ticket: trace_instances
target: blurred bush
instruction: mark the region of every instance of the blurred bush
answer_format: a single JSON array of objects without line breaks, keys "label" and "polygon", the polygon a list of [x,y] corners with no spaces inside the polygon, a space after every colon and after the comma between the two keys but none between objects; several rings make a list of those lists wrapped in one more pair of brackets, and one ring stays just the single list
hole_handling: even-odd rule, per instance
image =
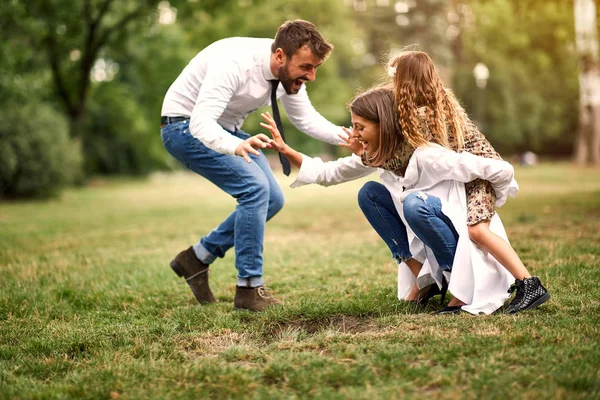
[{"label": "blurred bush", "polygon": [[63,116],[50,106],[42,103],[29,103],[22,106],[14,105],[6,105],[0,109],[0,118],[3,122],[0,126],[0,199],[10,199],[24,197],[46,198],[57,194],[59,189],[82,179],[82,159],[80,145],[69,139],[67,122]]},{"label": "blurred bush", "polygon": [[[144,118],[145,113],[124,85],[120,85],[116,82],[98,85],[90,97],[90,102],[82,135],[85,158],[84,169],[88,176],[102,174],[145,175],[153,170],[166,168],[165,155],[160,138],[158,119],[150,121]],[[155,136],[153,141],[151,135]]]}]

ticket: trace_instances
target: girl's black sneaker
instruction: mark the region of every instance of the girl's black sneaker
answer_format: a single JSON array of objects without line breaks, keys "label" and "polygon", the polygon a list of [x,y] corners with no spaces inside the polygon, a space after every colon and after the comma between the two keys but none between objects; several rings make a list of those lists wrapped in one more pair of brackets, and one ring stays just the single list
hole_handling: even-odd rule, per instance
[{"label": "girl's black sneaker", "polygon": [[507,308],[504,312],[506,314],[513,314],[522,311],[532,309],[548,301],[551,297],[547,290],[541,283],[538,277],[532,277],[522,280],[517,279],[514,285],[509,288],[508,293],[516,292],[515,296]]}]

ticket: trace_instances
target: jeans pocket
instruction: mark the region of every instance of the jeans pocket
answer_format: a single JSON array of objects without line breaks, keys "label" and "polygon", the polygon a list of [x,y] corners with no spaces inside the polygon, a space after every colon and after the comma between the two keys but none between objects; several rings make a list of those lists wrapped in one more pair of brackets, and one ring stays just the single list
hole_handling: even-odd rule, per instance
[{"label": "jeans pocket", "polygon": [[181,132],[176,129],[171,129],[167,131],[163,130],[161,134],[163,145],[169,154],[181,162],[180,158],[180,154],[182,150]]},{"label": "jeans pocket", "polygon": [[163,135],[162,138],[163,144],[165,148],[168,152],[172,154],[173,149],[173,145],[170,137],[166,136]]},{"label": "jeans pocket", "polygon": [[173,132],[173,131],[177,131],[179,127],[179,124],[177,123],[166,124],[162,129],[161,127],[161,134],[163,135],[167,135]]}]

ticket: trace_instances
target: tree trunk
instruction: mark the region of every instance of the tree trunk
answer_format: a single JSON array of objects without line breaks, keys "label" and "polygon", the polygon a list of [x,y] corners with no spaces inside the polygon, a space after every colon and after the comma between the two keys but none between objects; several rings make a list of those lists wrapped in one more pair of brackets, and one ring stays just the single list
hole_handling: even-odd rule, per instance
[{"label": "tree trunk", "polygon": [[574,160],[578,165],[582,165],[590,163],[594,165],[600,165],[600,74],[595,66],[591,68],[588,65],[589,70],[581,73],[580,82],[580,97],[579,126],[575,142],[574,155]]},{"label": "tree trunk", "polygon": [[591,146],[590,153],[590,160],[592,164],[597,166],[600,165],[600,105],[596,105],[591,109],[592,118],[591,135],[590,142]]},{"label": "tree trunk", "polygon": [[578,165],[582,165],[585,164],[588,158],[587,143],[589,142],[587,136],[589,136],[590,131],[588,122],[586,123],[587,118],[585,116],[588,111],[580,105],[578,128],[576,134],[574,145],[573,161]]},{"label": "tree trunk", "polygon": [[577,48],[580,64],[580,74],[579,78],[580,88],[579,127],[575,141],[574,160],[579,165],[590,163],[594,165],[600,165],[600,78],[598,56],[598,43],[596,19],[596,10],[594,0],[574,0],[574,10]]},{"label": "tree trunk", "polygon": [[71,139],[76,141],[82,139],[83,128],[84,120],[84,114],[85,113],[81,112],[75,115],[69,115],[69,131]]}]

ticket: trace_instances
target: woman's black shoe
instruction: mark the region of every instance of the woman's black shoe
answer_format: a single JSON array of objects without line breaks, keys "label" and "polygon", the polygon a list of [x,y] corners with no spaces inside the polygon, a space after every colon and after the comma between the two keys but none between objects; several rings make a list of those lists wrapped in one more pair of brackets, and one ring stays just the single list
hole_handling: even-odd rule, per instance
[{"label": "woman's black shoe", "polygon": [[440,289],[435,283],[431,285],[426,293],[417,301],[420,306],[426,306],[426,305],[430,299],[439,294],[442,294],[441,303],[443,304],[445,300],[446,295],[448,288],[448,283],[444,277],[442,283],[442,288]]},{"label": "woman's black shoe", "polygon": [[435,312],[434,311],[434,315],[449,314],[456,314],[461,312],[462,310],[462,306],[447,306],[442,309]]}]

